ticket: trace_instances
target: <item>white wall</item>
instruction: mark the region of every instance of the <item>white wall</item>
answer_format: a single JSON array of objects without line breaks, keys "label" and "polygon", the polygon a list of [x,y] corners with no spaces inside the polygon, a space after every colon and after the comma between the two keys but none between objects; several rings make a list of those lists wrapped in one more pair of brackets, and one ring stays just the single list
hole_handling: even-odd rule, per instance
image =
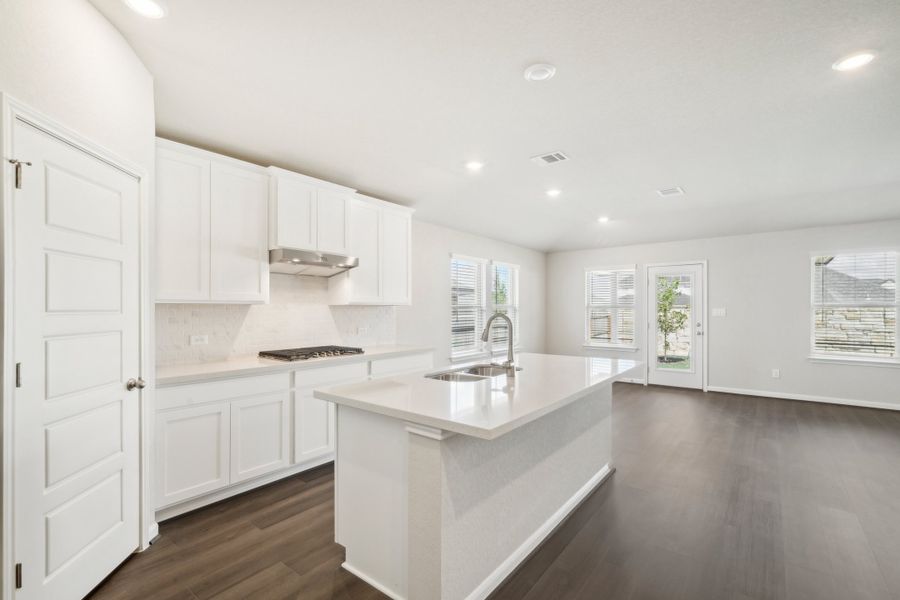
[{"label": "white wall", "polygon": [[402,343],[427,345],[435,348],[435,365],[443,365],[449,363],[450,345],[450,289],[449,266],[450,255],[455,253],[512,263],[520,266],[519,286],[520,304],[519,329],[520,351],[543,352],[545,344],[545,287],[546,255],[540,252],[420,221],[413,219],[413,242],[412,272],[413,280],[413,293],[412,306],[397,308],[397,339]]},{"label": "white wall", "polygon": [[109,150],[152,173],[154,157],[154,103],[152,78],[134,52],[114,27],[87,0],[0,0],[0,89]]},{"label": "white wall", "polygon": [[[809,259],[811,252],[829,252],[891,246],[900,248],[900,220],[875,223],[570,252],[552,253],[547,258],[548,301],[547,344],[550,353],[616,356],[645,356],[646,308],[646,288],[638,287],[638,353],[586,350],[582,347],[584,335],[584,267],[637,264],[639,283],[646,280],[641,268],[648,263],[708,259],[709,307],[726,307],[728,316],[709,318],[706,329],[709,346],[709,386],[828,398],[900,407],[900,368],[816,363],[807,360],[810,350],[810,287]],[[771,378],[771,368],[781,369],[781,379]]]}]

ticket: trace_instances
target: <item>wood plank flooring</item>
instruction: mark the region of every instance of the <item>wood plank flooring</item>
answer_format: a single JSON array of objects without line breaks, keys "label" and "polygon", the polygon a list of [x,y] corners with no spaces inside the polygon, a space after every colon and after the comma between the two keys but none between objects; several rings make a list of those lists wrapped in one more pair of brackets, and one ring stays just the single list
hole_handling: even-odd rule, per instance
[{"label": "wood plank flooring", "polygon": [[[800,600],[900,599],[900,412],[895,412],[616,383],[613,402],[615,474],[583,504],[493,596],[495,600],[629,599]],[[130,559],[90,596],[95,600],[252,598],[373,599],[385,596],[340,568],[344,550],[333,542],[333,471],[324,467],[161,524],[161,538],[149,550]]]}]

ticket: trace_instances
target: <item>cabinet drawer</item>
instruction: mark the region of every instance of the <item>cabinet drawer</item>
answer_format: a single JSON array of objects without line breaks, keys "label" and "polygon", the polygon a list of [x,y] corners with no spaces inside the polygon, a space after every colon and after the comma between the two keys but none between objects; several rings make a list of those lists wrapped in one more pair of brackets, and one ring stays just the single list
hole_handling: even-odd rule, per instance
[{"label": "cabinet drawer", "polygon": [[303,369],[295,371],[295,382],[294,384],[296,388],[308,388],[315,387],[327,384],[348,383],[358,380],[365,379],[368,375],[368,366],[366,362],[349,364],[324,367]]},{"label": "cabinet drawer", "polygon": [[262,376],[240,377],[217,381],[183,385],[158,389],[156,397],[157,410],[195,405],[229,399],[281,391],[286,391],[290,389],[290,377],[288,372]]},{"label": "cabinet drawer", "polygon": [[429,369],[433,367],[433,357],[431,352],[426,353],[374,360],[371,362],[371,375],[374,377],[384,376]]}]

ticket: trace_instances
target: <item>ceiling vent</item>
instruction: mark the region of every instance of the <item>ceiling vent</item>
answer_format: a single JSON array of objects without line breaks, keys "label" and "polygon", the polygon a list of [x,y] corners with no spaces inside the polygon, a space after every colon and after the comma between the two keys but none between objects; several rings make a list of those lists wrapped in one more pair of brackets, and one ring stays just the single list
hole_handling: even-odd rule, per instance
[{"label": "ceiling vent", "polygon": [[531,160],[539,165],[544,166],[569,160],[569,157],[561,151],[559,151],[532,157]]},{"label": "ceiling vent", "polygon": [[685,193],[682,187],[671,187],[657,190],[657,194],[661,197],[666,198],[679,196],[683,196]]}]

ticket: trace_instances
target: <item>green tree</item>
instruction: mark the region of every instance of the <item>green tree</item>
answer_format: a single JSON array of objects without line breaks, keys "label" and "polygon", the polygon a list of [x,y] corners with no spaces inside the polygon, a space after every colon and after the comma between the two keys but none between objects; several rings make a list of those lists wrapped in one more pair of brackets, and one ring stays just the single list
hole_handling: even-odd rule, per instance
[{"label": "green tree", "polygon": [[667,362],[668,352],[671,348],[670,335],[674,334],[682,329],[688,316],[684,310],[675,307],[675,303],[679,294],[680,283],[678,279],[659,278],[657,288],[657,324],[658,330],[663,336],[663,362]]}]

